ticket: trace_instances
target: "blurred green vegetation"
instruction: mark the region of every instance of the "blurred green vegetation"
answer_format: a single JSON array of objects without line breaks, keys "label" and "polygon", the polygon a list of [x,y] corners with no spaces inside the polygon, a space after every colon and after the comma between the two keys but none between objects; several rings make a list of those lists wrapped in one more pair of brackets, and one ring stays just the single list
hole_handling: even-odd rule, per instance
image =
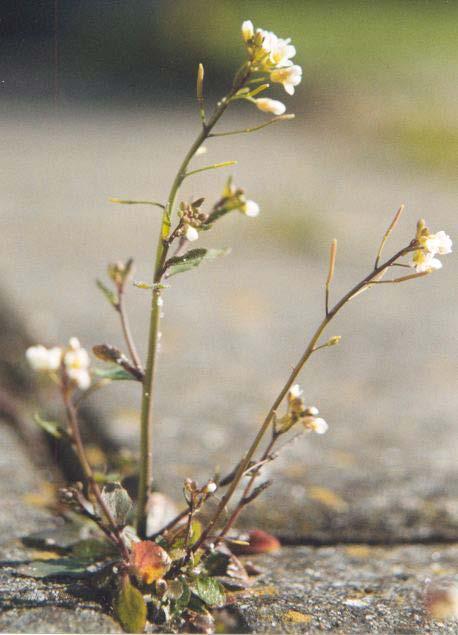
[{"label": "blurred green vegetation", "polygon": [[244,55],[240,32],[241,21],[247,19],[284,37],[291,37],[297,48],[297,62],[304,67],[304,79],[294,101],[295,112],[312,114],[341,128],[358,126],[358,133],[398,146],[399,154],[420,167],[449,173],[453,167],[457,148],[456,83],[458,64],[458,2],[442,0],[291,0],[287,2],[262,0],[69,0],[18,3],[13,0],[4,0],[3,30],[3,56],[0,62],[3,97],[56,100],[57,92],[60,103],[97,101],[114,106],[160,107],[165,103],[179,109],[193,107],[196,65],[203,61],[206,71],[206,93],[210,100],[225,89]]},{"label": "blurred green vegetation", "polygon": [[177,43],[188,59],[216,59],[219,67],[234,67],[240,56],[240,48],[231,34],[238,33],[242,19],[250,18],[258,26],[273,30],[283,37],[290,36],[298,47],[297,59],[308,75],[320,82],[332,80],[343,81],[375,81],[383,78],[391,82],[399,79],[407,69],[416,69],[420,77],[432,67],[458,63],[458,50],[456,36],[458,21],[458,2],[379,2],[292,0],[286,3],[255,0],[248,1],[220,0],[216,3],[205,0],[180,0],[162,5],[167,18],[167,36],[162,43],[163,50],[175,56]]}]

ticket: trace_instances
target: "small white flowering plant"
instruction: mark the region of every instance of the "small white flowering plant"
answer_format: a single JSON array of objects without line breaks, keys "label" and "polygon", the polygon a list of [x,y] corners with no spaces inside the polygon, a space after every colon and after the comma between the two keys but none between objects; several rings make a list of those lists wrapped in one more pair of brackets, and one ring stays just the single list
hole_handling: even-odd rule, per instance
[{"label": "small white flowering plant", "polygon": [[[227,253],[225,249],[194,247],[203,232],[209,232],[223,217],[235,211],[253,219],[261,209],[229,178],[219,199],[209,208],[204,198],[190,201],[180,200],[179,195],[183,182],[199,172],[229,167],[233,160],[193,169],[191,161],[202,152],[204,142],[215,137],[250,133],[294,117],[282,102],[264,96],[271,84],[281,84],[289,96],[301,81],[302,69],[292,61],[296,52],[289,39],[283,39],[246,21],[241,27],[246,56],[228,91],[208,117],[204,97],[204,67],[199,65],[197,75],[197,102],[201,120],[199,133],[182,162],[171,185],[169,196],[165,202],[110,199],[116,203],[130,205],[142,204],[160,207],[162,219],[150,283],[133,283],[151,294],[150,323],[146,362],[141,359],[131,333],[125,303],[125,292],[132,280],[133,260],[108,266],[109,285],[99,280],[98,286],[119,317],[126,345],[125,353],[107,344],[93,346],[93,354],[104,366],[94,367],[79,340],[72,336],[67,346],[32,346],[25,354],[33,370],[52,379],[62,396],[67,423],[58,425],[37,416],[38,424],[73,447],[85,481],[71,484],[60,492],[60,500],[67,518],[83,518],[87,532],[69,558],[51,562],[51,574],[81,571],[91,574],[112,593],[114,610],[126,632],[142,632],[148,621],[175,630],[213,632],[212,608],[224,605],[227,590],[250,585],[250,576],[237,557],[237,553],[254,553],[279,547],[275,538],[259,530],[240,536],[235,527],[239,514],[271,484],[262,478],[264,466],[273,461],[284,443],[278,444],[279,439],[291,439],[291,432],[327,433],[328,425],[315,406],[307,405],[296,379],[314,352],[339,344],[340,336],[322,337],[334,317],[356,296],[377,285],[402,283],[428,275],[442,266],[438,257],[452,252],[452,240],[442,231],[432,233],[421,219],[413,236],[399,251],[383,260],[383,250],[404,209],[399,209],[381,241],[375,259],[366,276],[333,305],[329,299],[335,269],[337,242],[331,242],[329,268],[324,287],[324,315],[260,426],[250,446],[226,476],[212,476],[202,485],[188,477],[183,484],[183,508],[160,525],[152,527],[149,516],[153,494],[152,440],[155,420],[154,404],[157,359],[163,303],[171,278]],[[82,400],[93,390],[115,380],[134,380],[141,384],[138,483],[136,495],[131,498],[120,479],[99,476],[93,468],[80,430],[79,409]],[[226,110],[235,101],[245,101],[272,116],[255,127],[220,132],[216,127]],[[40,571],[49,571],[50,563],[43,562]]]}]

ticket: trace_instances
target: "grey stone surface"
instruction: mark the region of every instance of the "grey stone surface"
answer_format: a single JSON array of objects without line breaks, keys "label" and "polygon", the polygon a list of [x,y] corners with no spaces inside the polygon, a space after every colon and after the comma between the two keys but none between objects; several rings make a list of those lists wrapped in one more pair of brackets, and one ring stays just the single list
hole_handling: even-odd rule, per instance
[{"label": "grey stone surface", "polygon": [[1,502],[0,525],[0,632],[46,633],[69,633],[122,632],[114,620],[106,614],[108,610],[99,594],[82,581],[69,580],[57,581],[32,579],[18,574],[16,565],[41,556],[42,552],[24,549],[18,538],[33,532],[56,526],[56,520],[44,509],[32,505],[26,496],[39,490],[39,486],[47,477],[46,471],[39,471],[30,458],[34,448],[26,449],[11,426],[0,421],[0,437],[2,441],[0,456],[0,498]]},{"label": "grey stone surface", "polygon": [[39,607],[30,609],[12,609],[0,615],[0,628],[2,632],[9,633],[107,633],[122,633],[122,630],[116,622],[108,616],[92,609],[78,608],[67,609],[65,608]]},{"label": "grey stone surface", "polygon": [[[416,545],[388,548],[351,545],[338,547],[319,548],[303,547],[285,548],[273,555],[258,557],[255,561],[264,571],[251,590],[232,597],[230,609],[236,616],[235,623],[237,630],[245,632],[301,632],[318,631],[343,633],[374,632],[418,632],[455,633],[456,623],[430,622],[422,604],[427,587],[451,584],[456,577],[458,551],[456,546],[434,546]],[[25,451],[9,426],[1,426],[2,438],[8,441],[8,452],[2,453],[1,496],[4,510],[0,551],[0,631],[28,633],[113,633],[122,631],[111,617],[102,597],[84,581],[74,580],[49,581],[32,579],[18,574],[17,565],[39,555],[21,546],[19,541],[6,542],[29,531],[50,526],[53,522],[49,514],[23,501],[24,494],[35,486],[38,478],[36,468],[32,468]]]},{"label": "grey stone surface", "polygon": [[336,633],[457,633],[458,619],[450,619],[443,622],[432,620],[425,609],[425,594],[432,589],[448,588],[457,581],[458,550],[456,546],[436,546],[413,545],[387,548],[353,545],[346,547],[310,548],[306,547],[284,548],[276,554],[259,557],[254,562],[268,571],[260,577],[255,588],[237,595],[235,606],[246,632],[265,633],[325,632]]},{"label": "grey stone surface", "polygon": [[32,506],[26,502],[26,496],[39,491],[40,485],[52,474],[45,471],[38,471],[32,460],[33,447],[25,450],[11,424],[5,423],[0,418],[0,437],[1,441],[0,462],[0,500],[2,500],[0,518],[0,546],[5,542],[10,542],[13,538],[20,537],[27,533],[45,528],[53,525],[53,520],[48,513],[41,509]]}]

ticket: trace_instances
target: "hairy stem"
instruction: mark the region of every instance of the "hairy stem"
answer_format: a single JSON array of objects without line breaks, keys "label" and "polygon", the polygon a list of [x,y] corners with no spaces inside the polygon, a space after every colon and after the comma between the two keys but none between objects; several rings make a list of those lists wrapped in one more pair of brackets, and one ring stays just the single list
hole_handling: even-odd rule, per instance
[{"label": "hairy stem", "polygon": [[186,176],[187,167],[199,148],[204,142],[228,106],[232,97],[249,78],[251,71],[250,65],[244,65],[245,70],[236,74],[236,80],[228,94],[217,105],[213,114],[207,124],[203,123],[201,130],[182,162],[173,182],[163,214],[161,230],[157,246],[153,279],[154,285],[152,296],[147,360],[143,385],[141,415],[140,462],[139,484],[138,489],[137,533],[143,539],[146,535],[146,504],[152,480],[152,436],[153,414],[153,400],[160,315],[159,299],[160,295],[160,284],[170,244],[169,237],[171,225],[171,219],[179,189]]},{"label": "hairy stem", "polygon": [[204,542],[211,533],[233,495],[248,465],[266,432],[269,428],[278,409],[303,367],[315,350],[315,346],[328,325],[342,307],[358,293],[370,285],[371,281],[379,275],[401,257],[413,250],[414,246],[412,244],[399,251],[387,261],[374,269],[361,281],[357,284],[335,304],[333,308],[328,311],[309,342],[305,350],[273,404],[258,431],[255,438],[240,464],[235,477],[224,496],[221,500],[214,515],[203,532],[200,538],[193,546],[193,550],[197,550]]},{"label": "hairy stem", "polygon": [[[249,495],[262,466],[261,467],[253,471],[243,491],[238,504],[233,511],[215,542],[218,543],[224,538],[236,522],[244,507],[244,501],[248,495]],[[260,464],[267,460],[277,440],[280,435],[273,433],[271,440],[260,458]]]}]

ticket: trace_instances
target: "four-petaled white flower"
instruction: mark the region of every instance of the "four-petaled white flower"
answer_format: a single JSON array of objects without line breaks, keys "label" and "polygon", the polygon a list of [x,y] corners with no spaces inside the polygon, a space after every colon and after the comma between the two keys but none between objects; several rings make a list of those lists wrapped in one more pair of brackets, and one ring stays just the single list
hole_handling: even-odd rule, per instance
[{"label": "four-petaled white flower", "polygon": [[289,59],[296,55],[296,50],[294,46],[290,44],[291,38],[285,39],[280,38],[272,32],[261,29],[257,29],[257,31],[262,37],[262,50],[269,56],[265,64],[273,68],[280,68],[290,66],[294,63]]},{"label": "four-petaled white flower", "polygon": [[69,347],[64,355],[65,370],[68,377],[71,380],[82,390],[86,390],[91,385],[91,377],[89,372],[90,360],[89,356],[86,350],[82,348],[78,339],[74,337],[72,337],[69,342]]},{"label": "four-petaled white flower", "polygon": [[424,245],[428,252],[435,254],[444,255],[448,254],[452,252],[452,240],[445,232],[441,230],[435,234],[431,234],[424,239]]},{"label": "four-petaled white flower", "polygon": [[241,205],[241,210],[246,216],[251,217],[255,217],[259,215],[260,209],[259,205],[254,201],[252,200],[247,200]]},{"label": "four-petaled white flower", "polygon": [[28,348],[26,352],[26,358],[32,369],[36,371],[48,372],[57,370],[61,364],[62,354],[61,348],[55,347],[48,349],[42,345],[36,345]]},{"label": "four-petaled white flower", "polygon": [[199,238],[199,234],[196,228],[190,225],[186,225],[185,235],[186,239],[191,242],[195,241]]},{"label": "four-petaled white flower", "polygon": [[415,269],[417,273],[429,272],[440,269],[442,265],[441,261],[434,256],[439,255],[446,255],[452,252],[452,239],[442,230],[432,235],[426,225],[424,220],[419,220],[417,227],[416,239],[420,248],[413,253],[411,264]]},{"label": "four-petaled white flower", "polygon": [[295,86],[299,85],[302,79],[302,69],[299,65],[295,65],[284,68],[281,68],[273,70],[270,75],[271,82],[282,84],[285,90],[288,94],[293,95],[295,91]]},{"label": "four-petaled white flower", "polygon": [[286,106],[282,102],[268,98],[259,98],[254,100],[255,104],[256,104],[257,108],[264,112],[270,113],[278,116],[284,114],[286,110]]}]

